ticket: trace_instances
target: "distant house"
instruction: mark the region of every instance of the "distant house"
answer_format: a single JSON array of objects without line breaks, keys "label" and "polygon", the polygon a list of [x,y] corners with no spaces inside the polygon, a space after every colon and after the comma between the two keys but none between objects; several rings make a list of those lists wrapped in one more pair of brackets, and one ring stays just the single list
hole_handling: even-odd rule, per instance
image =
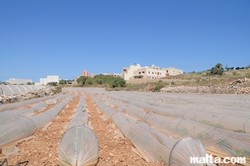
[{"label": "distant house", "polygon": [[22,84],[26,85],[28,83],[32,83],[32,79],[28,79],[18,78],[11,78],[8,80],[6,80],[6,83],[9,84],[14,84],[19,85],[17,84]]},{"label": "distant house", "polygon": [[152,65],[151,66],[147,66],[139,69],[135,71],[134,72],[134,78],[144,78],[155,79],[159,78],[166,77],[165,71],[161,70],[160,67]]},{"label": "distant house", "polygon": [[178,69],[173,67],[165,68],[161,68],[158,66],[153,65],[142,67],[141,68],[140,64],[133,64],[135,65],[131,65],[128,67],[123,68],[121,75],[121,77],[128,81],[128,80],[133,79],[147,78],[148,79],[158,79],[163,78],[169,76],[174,76],[178,75],[183,74],[183,70]]},{"label": "distant house", "polygon": [[162,70],[166,71],[166,76],[174,76],[178,75],[183,74],[183,70],[178,69],[174,67],[169,67],[167,68],[162,68]]},{"label": "distant house", "polygon": [[132,65],[131,65],[122,69],[121,77],[125,79],[123,80],[128,80],[134,76],[134,72],[141,68],[140,64],[134,64]]}]

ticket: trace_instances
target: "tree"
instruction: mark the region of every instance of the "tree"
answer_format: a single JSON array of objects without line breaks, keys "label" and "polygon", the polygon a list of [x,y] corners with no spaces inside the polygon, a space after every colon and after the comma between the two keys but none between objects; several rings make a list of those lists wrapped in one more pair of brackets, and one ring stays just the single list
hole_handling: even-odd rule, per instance
[{"label": "tree", "polygon": [[224,70],[222,66],[224,66],[220,63],[217,63],[214,68],[213,66],[210,71],[210,74],[215,75],[222,75]]},{"label": "tree", "polygon": [[117,87],[125,87],[126,85],[126,81],[122,78],[118,77],[114,77],[114,79],[109,83],[110,87],[114,88]]},{"label": "tree", "polygon": [[77,80],[78,85],[85,85],[85,83],[88,77],[84,76],[80,76]]},{"label": "tree", "polygon": [[27,81],[27,85],[32,85],[32,83],[28,82]]},{"label": "tree", "polygon": [[60,84],[62,85],[67,84],[67,81],[65,80],[60,80],[59,83]]},{"label": "tree", "polygon": [[93,85],[94,83],[94,82],[93,78],[89,77],[88,77],[85,82],[85,84],[89,85]]},{"label": "tree", "polygon": [[214,66],[220,69],[223,69],[223,65],[220,63],[218,63]]},{"label": "tree", "polygon": [[50,82],[48,83],[47,84],[47,85],[56,86],[59,84],[56,82]]}]

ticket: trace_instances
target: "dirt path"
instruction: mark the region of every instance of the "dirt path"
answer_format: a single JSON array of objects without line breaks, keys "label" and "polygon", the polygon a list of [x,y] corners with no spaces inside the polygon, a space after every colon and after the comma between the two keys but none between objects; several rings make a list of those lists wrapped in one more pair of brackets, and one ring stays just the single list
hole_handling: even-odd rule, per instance
[{"label": "dirt path", "polygon": [[99,117],[103,115],[103,114],[98,112],[96,106],[90,96],[87,93],[86,98],[87,109],[89,110],[89,120],[92,126],[94,131],[98,138],[99,146],[99,161],[97,165],[97,166],[110,165],[116,165],[123,166],[127,165],[132,166],[137,166],[141,165],[148,166],[153,166],[164,165],[161,163],[149,163],[132,151],[133,145],[127,138],[123,138],[119,137],[120,138],[113,138],[118,135],[115,133],[116,127],[114,128],[111,120],[106,120],[106,121]]},{"label": "dirt path", "polygon": [[80,96],[81,95],[77,95],[79,96],[70,101],[66,107],[63,112],[61,112],[57,118],[53,120],[50,126],[44,131],[40,130],[35,132],[34,136],[36,137],[32,139],[31,140],[22,142],[18,145],[19,151],[17,154],[9,156],[8,161],[11,164],[15,164],[15,163],[27,160],[30,161],[28,165],[33,166],[54,166],[58,165],[58,155],[57,151],[58,145],[62,135],[65,131],[64,127],[68,122],[73,114],[76,107],[78,103]]}]

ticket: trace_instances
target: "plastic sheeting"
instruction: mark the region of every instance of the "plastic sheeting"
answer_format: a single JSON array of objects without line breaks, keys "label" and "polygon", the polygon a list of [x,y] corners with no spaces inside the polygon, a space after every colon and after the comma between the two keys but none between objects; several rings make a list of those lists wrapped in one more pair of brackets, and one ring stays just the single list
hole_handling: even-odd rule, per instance
[{"label": "plastic sheeting", "polygon": [[97,137],[96,136],[91,129],[86,126],[88,123],[88,114],[85,107],[85,97],[83,94],[80,99],[74,116],[68,124],[67,126],[67,130],[63,136],[62,137],[58,148],[59,160],[60,165],[67,166],[89,166],[94,165],[97,163],[99,150]]},{"label": "plastic sheeting", "polygon": [[19,117],[20,116],[27,116],[32,115],[36,112],[45,108],[46,108],[46,103],[42,101],[30,108],[28,108],[20,110],[9,110],[1,112],[0,113],[0,125],[4,124]]},{"label": "plastic sheeting", "polygon": [[67,130],[63,136],[59,144],[58,151],[59,157],[59,161],[60,165],[67,166],[89,166],[94,165],[97,163],[98,157],[98,143],[97,138],[93,132],[92,130],[85,126],[74,126]]},{"label": "plastic sheeting", "polygon": [[[160,103],[159,106],[154,106],[157,105],[156,103],[153,105],[143,101],[142,99],[129,97],[129,96],[125,97],[118,95],[111,94],[112,97],[116,98],[125,102],[133,104],[146,110],[151,111],[157,114],[161,115],[174,117],[179,118],[184,118],[191,119],[204,124],[219,128],[222,128],[227,130],[231,130],[239,132],[250,133],[250,115],[248,112],[246,112],[246,116],[247,115],[249,114],[249,116],[241,117],[234,116],[230,115],[226,115],[208,112],[203,112],[196,109],[199,107],[192,106],[194,107],[189,106],[188,108],[185,108],[185,106],[178,106],[177,104],[177,108],[169,107],[162,107]],[[230,123],[233,121],[235,123]]]},{"label": "plastic sheeting", "polygon": [[6,96],[19,94],[23,93],[28,92],[34,89],[40,89],[44,88],[44,86],[28,85],[0,85],[0,95],[4,95]]},{"label": "plastic sheeting", "polygon": [[67,129],[68,129],[74,126],[83,125],[88,125],[88,114],[85,107],[85,97],[86,96],[82,95],[79,101],[78,106],[76,110],[76,112],[74,116],[69,123],[68,122]]},{"label": "plastic sheeting", "polygon": [[13,121],[5,124],[0,127],[0,147],[7,144],[15,141],[20,140],[27,137],[32,135],[36,130],[36,126],[34,122],[30,119],[25,117],[23,117]]},{"label": "plastic sheeting", "polygon": [[175,146],[178,145],[178,142],[183,142],[180,140],[176,140],[169,138],[161,133],[155,130],[146,124],[142,122],[138,122],[126,116],[121,112],[117,112],[112,108],[108,106],[104,106],[102,101],[96,97],[92,96],[98,106],[101,106],[101,110],[111,118],[115,124],[123,134],[126,137],[132,142],[137,149],[147,161],[156,161],[163,162],[168,165],[182,165],[186,164],[190,162],[189,157],[195,156],[204,157],[207,153],[205,148],[199,140],[190,138],[185,138],[185,147],[183,143],[179,146]]},{"label": "plastic sheeting", "polygon": [[109,98],[104,98],[109,102],[122,110],[126,111],[126,113],[133,117],[137,119],[143,120],[149,124],[154,128],[168,136],[176,138],[191,137],[195,138],[199,138],[205,146],[209,149],[214,149],[223,153],[225,153],[231,156],[241,156],[250,157],[250,141],[249,143],[250,138],[249,134],[233,132],[213,127],[199,123],[189,119],[174,118],[163,116],[158,115],[151,112],[145,112],[138,108],[132,105],[119,102]]},{"label": "plastic sheeting", "polygon": [[59,103],[53,107],[51,108],[46,112],[40,113],[39,115],[30,117],[29,118],[33,120],[36,125],[37,130],[38,129],[41,129],[46,126],[50,123],[51,123],[52,119],[54,119],[63,109],[68,103],[71,99],[72,97],[68,96],[70,97],[68,97],[64,99]]},{"label": "plastic sheeting", "polygon": [[1,125],[0,130],[0,147],[2,146],[10,143],[27,137],[32,135],[35,131],[44,127],[50,123],[52,119],[56,117],[61,110],[62,112],[63,107],[65,107],[71,98],[72,97],[67,97],[69,98],[65,99],[61,102],[46,112],[35,116],[29,117],[20,117],[10,122]]},{"label": "plastic sheeting", "polygon": [[46,97],[37,98],[23,101],[9,104],[4,104],[0,106],[0,112],[7,110],[11,110],[19,107],[23,107],[23,106],[36,103],[44,100],[47,100],[54,97],[52,96],[44,96]]},{"label": "plastic sheeting", "polygon": [[46,104],[49,104],[47,105],[51,104],[55,104],[57,101],[62,99],[70,95],[66,94],[58,94],[60,95],[56,95],[55,98],[51,98],[53,99],[46,100]]}]

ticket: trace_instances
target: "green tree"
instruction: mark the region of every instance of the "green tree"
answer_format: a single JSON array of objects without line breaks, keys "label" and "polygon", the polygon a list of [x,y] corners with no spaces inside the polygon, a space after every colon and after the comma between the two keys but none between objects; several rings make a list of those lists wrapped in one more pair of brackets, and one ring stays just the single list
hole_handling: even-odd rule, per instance
[{"label": "green tree", "polygon": [[78,85],[83,85],[81,86],[85,85],[85,83],[88,77],[84,76],[80,76],[77,80]]},{"label": "green tree", "polygon": [[65,80],[60,80],[59,83],[60,84],[62,85],[67,84],[67,81]]},{"label": "green tree", "polygon": [[90,77],[88,77],[85,82],[86,85],[93,85],[94,83],[94,79]]},{"label": "green tree", "polygon": [[220,63],[218,63],[214,66],[220,69],[223,69],[223,65]]},{"label": "green tree", "polygon": [[48,83],[47,84],[47,85],[54,86],[58,86],[58,83],[56,82],[50,82]]},{"label": "green tree", "polygon": [[214,68],[213,66],[210,71],[210,74],[213,75],[222,75],[224,71],[223,66],[221,63],[217,63]]},{"label": "green tree", "polygon": [[110,87],[114,88],[117,87],[125,87],[126,85],[126,81],[122,78],[118,77],[114,77],[110,82],[110,84],[109,82]]}]

